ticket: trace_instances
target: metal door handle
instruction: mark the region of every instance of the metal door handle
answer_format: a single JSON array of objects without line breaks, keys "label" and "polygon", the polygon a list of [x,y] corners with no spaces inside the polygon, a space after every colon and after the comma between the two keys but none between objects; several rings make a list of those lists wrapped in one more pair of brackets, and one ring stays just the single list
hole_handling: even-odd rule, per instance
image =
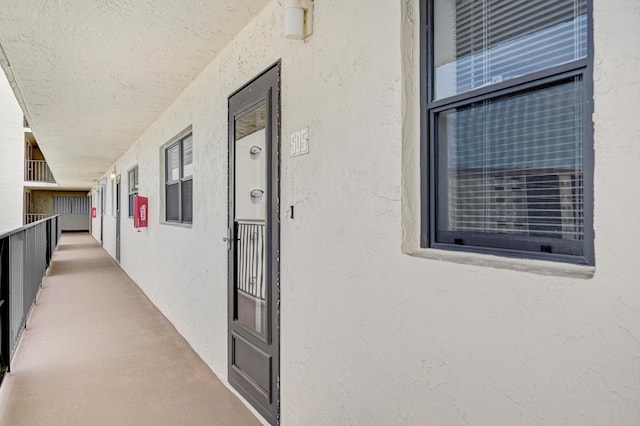
[{"label": "metal door handle", "polygon": [[227,236],[222,238],[222,242],[226,242],[227,248],[227,250],[230,250],[231,248],[232,237],[231,234],[231,229],[228,228],[227,232]]},{"label": "metal door handle", "polygon": [[250,194],[252,198],[261,198],[264,193],[265,192],[259,189],[253,189]]}]

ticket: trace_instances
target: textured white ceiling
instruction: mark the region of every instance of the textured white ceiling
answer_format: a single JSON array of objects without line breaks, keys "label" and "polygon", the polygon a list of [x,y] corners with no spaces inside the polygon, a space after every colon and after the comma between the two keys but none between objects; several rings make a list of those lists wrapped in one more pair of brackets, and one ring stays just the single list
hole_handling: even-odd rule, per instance
[{"label": "textured white ceiling", "polygon": [[89,188],[168,106],[233,37],[267,4],[269,0],[2,0],[0,8],[0,44],[6,59],[0,54],[0,61],[29,117],[31,126],[60,186],[68,188]]}]

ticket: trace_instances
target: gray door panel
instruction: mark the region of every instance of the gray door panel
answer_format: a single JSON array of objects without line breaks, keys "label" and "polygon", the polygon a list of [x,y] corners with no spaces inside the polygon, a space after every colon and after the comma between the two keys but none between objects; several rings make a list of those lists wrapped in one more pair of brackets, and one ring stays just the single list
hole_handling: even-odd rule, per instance
[{"label": "gray door panel", "polygon": [[235,93],[229,99],[229,219],[228,230],[229,266],[229,382],[272,424],[277,424],[279,417],[279,391],[278,387],[279,367],[279,212],[279,77],[281,65],[277,64]]},{"label": "gray door panel", "polygon": [[116,181],[116,203],[115,201],[116,207],[116,260],[120,263],[120,258],[121,246],[120,242],[121,234],[121,228],[120,230],[121,224],[121,177],[122,176],[118,175]]}]

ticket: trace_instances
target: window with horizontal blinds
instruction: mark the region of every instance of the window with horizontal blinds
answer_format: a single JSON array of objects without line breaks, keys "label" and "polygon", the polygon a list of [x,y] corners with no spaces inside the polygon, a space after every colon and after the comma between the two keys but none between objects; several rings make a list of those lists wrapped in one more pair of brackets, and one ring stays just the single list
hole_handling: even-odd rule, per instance
[{"label": "window with horizontal blinds", "polygon": [[169,222],[192,223],[193,216],[193,137],[191,133],[168,145],[165,149],[165,220]]},{"label": "window with horizontal blinds", "polygon": [[443,17],[435,20],[436,43],[434,47],[435,78],[434,99],[440,99],[565,63],[586,57],[587,51],[587,0],[436,0],[433,13]]},{"label": "window with horizontal blinds", "polygon": [[449,109],[440,113],[437,124],[438,144],[438,199],[447,199],[448,203],[440,203],[438,211],[438,232],[454,231],[516,235],[571,240],[584,240],[583,133],[583,83],[579,77],[549,87],[497,99],[486,100],[460,108]]},{"label": "window with horizontal blinds", "polygon": [[422,77],[426,87],[424,103],[425,173],[423,177],[428,203],[424,203],[422,242],[430,247],[475,251],[580,263],[593,263],[592,195],[593,185],[591,72],[589,0],[422,0],[430,3],[427,16],[427,74]]},{"label": "window with horizontal blinds", "polygon": [[134,198],[138,193],[138,165],[128,171],[128,184],[129,188],[128,193],[128,216],[133,218],[134,214]]}]

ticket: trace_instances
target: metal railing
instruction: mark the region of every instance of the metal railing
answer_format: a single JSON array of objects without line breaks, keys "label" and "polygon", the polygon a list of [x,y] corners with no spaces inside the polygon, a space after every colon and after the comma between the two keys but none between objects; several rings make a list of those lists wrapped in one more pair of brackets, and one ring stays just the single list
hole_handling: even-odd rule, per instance
[{"label": "metal railing", "polygon": [[6,371],[10,371],[10,363],[26,325],[27,319],[34,305],[48,266],[61,234],[61,217],[57,215],[22,227],[8,233],[0,235],[0,372],[0,382]]},{"label": "metal railing", "polygon": [[32,223],[45,219],[50,216],[52,215],[48,214],[25,214],[24,224],[26,225]]},{"label": "metal railing", "polygon": [[262,224],[237,222],[237,256],[238,260],[237,269],[237,289],[260,300],[266,300],[265,273],[265,226]]},{"label": "metal railing", "polygon": [[25,181],[41,182],[52,183],[56,182],[50,169],[46,161],[42,160],[25,160]]}]

